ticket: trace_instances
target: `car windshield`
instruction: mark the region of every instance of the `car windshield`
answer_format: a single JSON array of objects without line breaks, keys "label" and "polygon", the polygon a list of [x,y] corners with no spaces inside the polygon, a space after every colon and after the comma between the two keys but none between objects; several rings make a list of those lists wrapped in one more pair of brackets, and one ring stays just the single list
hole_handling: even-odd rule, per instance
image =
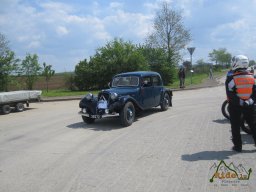
[{"label": "car windshield", "polygon": [[139,77],[135,76],[117,76],[119,77],[115,77],[112,82],[112,87],[128,86],[138,86],[139,84]]}]

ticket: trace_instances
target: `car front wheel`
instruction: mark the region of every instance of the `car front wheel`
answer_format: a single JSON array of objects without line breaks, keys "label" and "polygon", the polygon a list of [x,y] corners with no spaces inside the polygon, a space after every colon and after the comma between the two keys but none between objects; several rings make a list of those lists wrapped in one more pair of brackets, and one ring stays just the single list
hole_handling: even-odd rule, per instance
[{"label": "car front wheel", "polygon": [[169,94],[165,93],[162,101],[160,107],[161,105],[161,110],[164,111],[166,111],[168,108],[170,104],[170,98]]},{"label": "car front wheel", "polygon": [[120,113],[120,117],[121,123],[124,127],[130,126],[134,121],[135,117],[135,110],[134,106],[132,102],[127,102],[124,106]]}]

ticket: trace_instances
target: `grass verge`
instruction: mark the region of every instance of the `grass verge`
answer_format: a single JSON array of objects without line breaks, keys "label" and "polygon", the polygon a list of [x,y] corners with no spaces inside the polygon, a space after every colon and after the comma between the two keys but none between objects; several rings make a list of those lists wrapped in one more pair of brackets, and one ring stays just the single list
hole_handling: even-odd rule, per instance
[{"label": "grass verge", "polygon": [[[187,87],[191,85],[196,85],[202,83],[204,79],[205,81],[205,79],[209,77],[205,74],[195,74],[197,75],[188,76],[185,79],[185,86]],[[179,79],[175,79],[174,83],[167,86],[169,88],[179,88]]]}]

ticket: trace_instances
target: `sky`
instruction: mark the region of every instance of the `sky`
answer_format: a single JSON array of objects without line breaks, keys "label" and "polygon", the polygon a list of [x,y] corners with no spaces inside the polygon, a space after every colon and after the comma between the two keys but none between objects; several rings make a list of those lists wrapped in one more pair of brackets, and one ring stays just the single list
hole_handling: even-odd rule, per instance
[{"label": "sky", "polygon": [[[9,41],[9,46],[19,59],[24,59],[27,53],[39,55],[39,63],[50,64],[56,72],[67,72],[74,71],[75,67],[81,60],[88,59],[96,53],[96,49],[105,46],[107,42],[111,41],[115,38],[121,38],[126,41],[130,41],[135,44],[143,44],[147,36],[152,32],[153,20],[162,0],[63,0],[0,0],[0,33],[4,34]],[[190,31],[193,40],[186,47],[196,47],[193,56],[193,63],[200,59],[209,62],[209,54],[214,49],[226,48],[231,55],[244,54],[248,56],[250,60],[256,60],[256,0],[167,0],[170,4],[172,9],[179,10],[183,10],[182,14],[184,27]],[[186,48],[181,52],[183,61],[191,59],[189,53]]]}]

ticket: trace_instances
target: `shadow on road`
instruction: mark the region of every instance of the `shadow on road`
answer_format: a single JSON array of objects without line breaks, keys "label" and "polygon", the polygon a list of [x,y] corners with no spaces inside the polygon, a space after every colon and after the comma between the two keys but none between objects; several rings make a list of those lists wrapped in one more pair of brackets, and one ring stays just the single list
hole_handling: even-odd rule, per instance
[{"label": "shadow on road", "polygon": [[222,118],[224,119],[219,119],[213,120],[213,122],[221,124],[230,124],[230,121],[228,119]]},{"label": "shadow on road", "polygon": [[[200,152],[192,154],[186,154],[181,156],[181,159],[185,161],[191,161],[208,160],[222,160],[229,159],[229,157],[235,154],[237,154],[237,152],[231,151],[204,151]],[[254,153],[256,152],[256,148],[255,150],[243,150],[242,153]]]},{"label": "shadow on road", "polygon": [[[66,127],[74,129],[88,129],[96,131],[109,131],[124,128],[120,123],[120,121],[119,117],[108,117],[106,118],[98,119],[92,124],[87,124],[82,121],[82,119],[81,118],[81,122],[74,123],[66,126]],[[151,115],[155,113],[161,112],[161,109],[159,108],[152,108],[141,112],[137,114],[134,122],[135,123],[141,118]]]},{"label": "shadow on road", "polygon": [[155,108],[151,108],[144,111],[137,112],[136,117],[138,119],[148,116],[152,115],[156,113],[162,112],[161,109],[162,108],[157,108],[159,107]]},{"label": "shadow on road", "polygon": [[253,139],[252,135],[246,134],[241,134],[241,136],[243,144],[255,144]]},{"label": "shadow on road", "polygon": [[[187,161],[191,161],[208,160],[220,160],[229,159],[229,157],[235,154],[237,154],[238,153],[231,150],[229,151],[204,151],[192,154],[186,154],[181,156],[182,160]],[[246,134],[241,134],[243,145],[249,144],[253,144],[254,146],[254,141],[252,137],[252,135]],[[242,150],[242,153],[254,153],[256,152],[256,148],[253,150]]]},{"label": "shadow on road", "polygon": [[111,117],[109,118],[105,118],[97,120],[92,124],[87,124],[82,121],[80,122],[74,123],[66,126],[69,128],[76,129],[88,129],[96,131],[109,131],[117,129],[124,128],[121,125],[118,117]]}]

